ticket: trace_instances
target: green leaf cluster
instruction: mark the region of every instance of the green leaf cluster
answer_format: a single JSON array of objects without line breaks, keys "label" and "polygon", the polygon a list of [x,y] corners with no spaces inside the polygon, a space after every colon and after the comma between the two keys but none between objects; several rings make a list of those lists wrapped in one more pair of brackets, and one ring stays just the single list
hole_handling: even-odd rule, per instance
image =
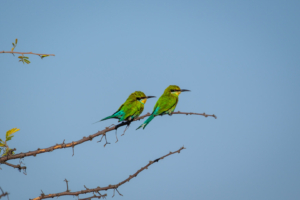
[{"label": "green leaf cluster", "polygon": [[22,56],[18,56],[19,60],[20,58],[19,62],[23,62],[24,65],[25,63],[28,64],[31,62],[28,60],[30,58],[23,55]]},{"label": "green leaf cluster", "polygon": [[[10,151],[11,150],[7,144],[7,142],[11,140],[14,136],[13,134],[21,129],[15,128],[12,129],[6,132],[6,135],[5,140],[4,142],[1,138],[0,141],[0,155],[2,151],[3,151],[2,157],[3,156],[8,155],[8,154]],[[14,154],[14,152],[11,152],[11,154]]]},{"label": "green leaf cluster", "polygon": [[13,47],[12,47],[11,51],[15,51],[14,50],[17,44],[18,40],[16,37],[15,42],[16,43],[12,43]]}]

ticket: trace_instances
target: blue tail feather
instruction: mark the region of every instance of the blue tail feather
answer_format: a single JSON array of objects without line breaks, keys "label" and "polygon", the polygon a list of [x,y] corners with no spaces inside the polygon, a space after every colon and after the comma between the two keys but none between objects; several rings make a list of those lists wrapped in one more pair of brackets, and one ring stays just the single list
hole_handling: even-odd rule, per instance
[{"label": "blue tail feather", "polygon": [[122,116],[123,118],[124,112],[122,111],[118,111],[120,112],[116,112],[116,113],[112,115],[102,119],[96,122],[95,123],[103,121],[109,119],[114,118],[118,118],[119,120]]},{"label": "blue tail feather", "polygon": [[143,127],[144,130],[145,128],[155,116],[153,114],[146,119],[148,120],[144,120],[146,121],[136,129],[136,130],[142,127]]}]

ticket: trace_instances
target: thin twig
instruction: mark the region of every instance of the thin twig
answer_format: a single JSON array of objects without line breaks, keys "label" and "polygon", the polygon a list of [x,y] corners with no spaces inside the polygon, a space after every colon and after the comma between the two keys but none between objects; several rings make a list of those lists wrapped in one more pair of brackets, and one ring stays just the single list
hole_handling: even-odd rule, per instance
[{"label": "thin twig", "polygon": [[20,54],[30,54],[42,56],[43,55],[51,56],[55,56],[55,54],[42,54],[38,53],[26,52],[22,52],[8,51],[0,51],[0,53],[5,53]]},{"label": "thin twig", "polygon": [[64,181],[66,182],[67,189],[66,192],[70,192],[68,185],[68,181],[69,182],[66,178]]},{"label": "thin twig", "polygon": [[97,142],[97,143],[102,141],[103,137],[105,137],[106,143],[104,144],[104,148],[107,144],[111,144],[107,142],[106,134],[107,133],[103,134],[100,140],[100,141]]},{"label": "thin twig", "polygon": [[116,142],[115,143],[119,142],[118,141],[117,132],[117,128],[115,133],[116,137]]},{"label": "thin twig", "polygon": [[0,199],[5,196],[7,196],[8,200],[9,200],[9,195],[8,197],[9,193],[8,192],[4,192],[0,186],[0,191],[1,189],[2,194],[0,194]]},{"label": "thin twig", "polygon": [[105,190],[116,190],[121,196],[121,193],[117,190],[118,188],[119,187],[127,182],[128,182],[135,177],[141,172],[146,169],[148,169],[149,166],[160,160],[164,159],[166,157],[176,153],[180,153],[181,149],[182,150],[186,148],[182,147],[176,151],[172,152],[170,152],[167,154],[153,161],[149,161],[149,163],[131,175],[126,179],[121,182],[115,185],[111,185],[104,187],[98,187],[93,189],[89,189],[85,187],[87,189],[75,192],[63,192],[45,195],[45,194],[35,198],[32,200],[39,200],[49,198],[64,196],[71,196],[75,195],[77,196],[81,194],[92,193],[93,193]]},{"label": "thin twig", "polygon": [[4,162],[0,164],[4,164],[14,168],[16,168],[20,171],[23,170],[23,172],[26,176],[27,175],[26,172],[26,168],[28,167],[24,166],[21,166],[22,163],[18,165],[11,164],[11,163]]},{"label": "thin twig", "polygon": [[[53,146],[46,148],[40,149],[39,147],[37,150],[24,153],[20,153],[12,155],[1,157],[0,158],[0,163],[6,162],[6,161],[14,159],[22,158],[30,156],[35,156],[38,154],[49,152],[59,149],[74,147],[75,146],[91,140],[96,137],[102,135],[102,139],[104,136],[105,138],[106,139],[106,133],[116,129],[116,127],[127,125],[127,123],[123,123],[123,124],[116,125],[111,127],[107,127],[103,130],[99,131],[96,133],[83,138],[77,141],[68,143],[57,144]],[[214,119],[218,118],[214,115],[210,115],[203,113],[182,112],[179,111],[177,112],[173,112],[173,114],[177,114],[194,115],[201,115],[206,117],[210,116],[216,118]],[[131,122],[143,119],[151,115],[152,114],[148,113],[144,115],[140,117],[139,117]],[[103,145],[109,144],[106,140],[106,144]]]}]

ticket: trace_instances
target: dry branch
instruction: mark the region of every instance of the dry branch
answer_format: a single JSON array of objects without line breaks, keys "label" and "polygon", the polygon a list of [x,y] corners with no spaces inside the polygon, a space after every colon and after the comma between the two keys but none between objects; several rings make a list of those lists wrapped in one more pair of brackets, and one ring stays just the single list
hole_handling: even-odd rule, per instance
[{"label": "dry branch", "polygon": [[[83,138],[79,140],[74,142],[74,141],[65,144],[63,141],[63,143],[54,145],[50,147],[41,149],[39,147],[37,150],[24,153],[20,153],[12,155],[4,156],[0,158],[0,164],[5,162],[9,160],[27,157],[30,156],[35,156],[42,153],[51,152],[58,149],[69,148],[71,147],[74,148],[74,146],[78,145],[85,142],[90,141],[94,138],[101,135],[105,137],[106,137],[106,133],[116,129],[116,126],[118,129],[121,125],[113,125],[115,126],[107,127],[103,130],[96,133]],[[194,115],[201,115],[205,117],[212,116],[210,117],[218,118],[213,114],[214,115],[210,115],[203,113],[202,113],[182,112],[178,111],[179,112],[173,112],[173,114],[177,114]],[[143,119],[151,115],[152,114],[148,113],[134,120],[135,121]],[[122,125],[122,126],[127,124],[126,123]]]},{"label": "dry branch", "polygon": [[19,171],[23,170],[23,172],[26,176],[26,168],[28,167],[24,166],[21,166],[21,163],[17,165],[12,164],[10,163],[4,162],[0,164],[2,164],[8,165],[8,166],[19,169]]},{"label": "dry branch", "polygon": [[0,193],[0,199],[3,197],[7,196],[8,200],[9,200],[9,196],[8,198],[9,193],[3,191],[1,187],[0,188],[0,189],[2,193],[1,195]]},{"label": "dry branch", "polygon": [[0,53],[5,53],[20,54],[30,54],[42,56],[43,55],[51,56],[55,56],[55,54],[42,54],[38,53],[26,52],[22,52],[8,51],[0,51]]},{"label": "dry branch", "polygon": [[[81,194],[94,193],[98,193],[99,195],[99,191],[103,191],[104,190],[106,191],[112,189],[114,190],[114,194],[116,190],[120,195],[121,195],[117,189],[119,187],[127,182],[129,182],[132,178],[136,177],[139,173],[146,169],[148,169],[149,166],[158,161],[165,158],[166,157],[176,153],[180,153],[181,149],[182,150],[186,148],[182,147],[176,151],[172,152],[170,152],[167,154],[153,161],[149,161],[149,163],[131,175],[126,179],[119,183],[115,185],[111,185],[104,187],[99,187],[92,189],[88,189],[89,188],[85,187],[87,189],[79,191],[75,192],[66,192],[68,191],[63,192],[45,195],[44,193],[40,194],[42,195],[31,200],[39,200],[49,198],[64,196],[69,195],[69,196],[73,196],[73,195],[77,196]],[[94,195],[93,197],[89,197],[92,198],[98,198],[98,197]],[[105,195],[107,194],[103,195],[100,196],[104,197],[107,196]]]}]

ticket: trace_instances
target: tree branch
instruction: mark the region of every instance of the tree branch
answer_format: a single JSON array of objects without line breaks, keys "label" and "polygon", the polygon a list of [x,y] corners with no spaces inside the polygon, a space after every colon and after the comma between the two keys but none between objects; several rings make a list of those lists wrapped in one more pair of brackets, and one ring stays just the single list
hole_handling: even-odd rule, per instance
[{"label": "tree branch", "polygon": [[38,53],[26,52],[22,52],[8,51],[0,51],[0,53],[5,53],[20,54],[30,54],[42,56],[42,55],[51,56],[55,56],[55,54],[42,54]]},{"label": "tree branch", "polygon": [[[66,148],[70,148],[70,147],[74,148],[74,146],[78,145],[85,142],[90,141],[94,138],[98,136],[102,135],[102,137],[106,137],[106,133],[116,129],[122,126],[127,125],[127,123],[122,124],[121,122],[121,124],[112,126],[111,127],[107,127],[103,130],[96,133],[83,138],[79,140],[74,142],[74,141],[65,144],[63,141],[63,143],[54,145],[50,147],[41,149],[39,147],[37,150],[24,153],[22,153],[0,157],[0,163],[3,163],[9,160],[27,157],[30,156],[35,156],[42,153],[51,152],[54,150]],[[173,114],[177,114],[194,115],[201,115],[206,117],[211,116],[215,118],[216,119],[217,117],[213,114],[214,115],[210,115],[203,113],[202,113],[182,112],[178,111],[179,112],[173,112]],[[135,121],[137,121],[145,118],[151,115],[152,114],[148,113],[134,120]]]},{"label": "tree branch", "polygon": [[0,199],[5,196],[7,196],[8,200],[9,200],[9,196],[8,198],[9,193],[3,191],[1,187],[0,188],[0,189],[2,193],[1,195],[0,193]]},{"label": "tree branch", "polygon": [[21,170],[23,170],[23,172],[26,176],[26,168],[28,167],[24,166],[21,166],[22,162],[18,165],[11,164],[11,163],[4,162],[0,164],[4,164],[14,168],[18,168],[21,173]]},{"label": "tree branch", "polygon": [[[31,200],[39,200],[43,199],[56,197],[63,196],[73,196],[73,195],[77,196],[81,194],[92,193],[97,193],[104,190],[106,191],[112,189],[115,191],[116,191],[121,195],[117,189],[119,187],[127,182],[129,182],[132,178],[136,177],[139,173],[146,169],[148,169],[149,166],[156,162],[165,158],[166,157],[176,153],[180,153],[181,149],[182,150],[186,148],[182,147],[176,151],[172,152],[170,152],[167,154],[153,161],[149,161],[149,163],[130,176],[126,179],[121,182],[115,185],[111,185],[104,187],[98,187],[93,189],[89,189],[85,187],[87,189],[75,192],[66,192],[68,191],[58,193],[50,194],[46,195],[42,193],[41,196],[37,197]],[[92,198],[96,198],[95,194]],[[101,195],[102,197],[107,196],[105,195]]]}]

